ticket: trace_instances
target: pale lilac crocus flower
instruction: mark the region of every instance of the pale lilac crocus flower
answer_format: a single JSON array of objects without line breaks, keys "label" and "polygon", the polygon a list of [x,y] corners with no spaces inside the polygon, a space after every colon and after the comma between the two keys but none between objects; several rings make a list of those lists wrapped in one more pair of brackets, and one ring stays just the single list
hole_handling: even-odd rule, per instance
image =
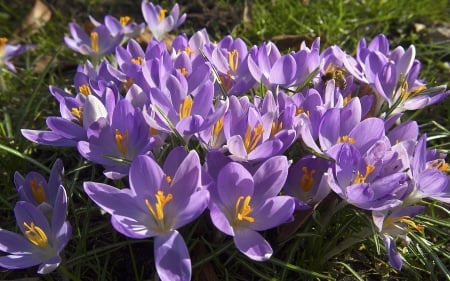
[{"label": "pale lilac crocus flower", "polygon": [[37,272],[40,274],[48,274],[57,268],[61,262],[60,254],[70,239],[72,229],[70,223],[66,221],[67,203],[67,196],[62,185],[58,190],[56,197],[51,220],[48,220],[38,207],[27,201],[20,201],[16,203],[14,210],[18,227],[23,234],[23,236],[0,228],[0,251],[5,252],[10,254],[0,257],[0,267],[11,269],[21,269],[39,265]]},{"label": "pale lilac crocus flower", "polygon": [[66,45],[71,49],[84,55],[97,59],[109,54],[113,53],[115,49],[121,42],[124,34],[120,33],[115,36],[112,36],[110,31],[105,25],[101,25],[97,26],[91,31],[89,35],[76,23],[73,22],[69,24],[69,30],[72,37],[65,36],[64,39]]},{"label": "pale lilac crocus flower", "polygon": [[239,163],[233,162],[226,164],[219,172],[215,183],[209,189],[211,193],[211,201],[209,206],[211,219],[214,225],[221,231],[228,235],[232,236],[236,247],[249,258],[258,261],[268,260],[272,255],[273,251],[270,245],[258,231],[261,231],[276,227],[291,220],[295,207],[295,199],[289,196],[278,195],[287,177],[288,162],[285,156],[275,156],[264,162],[253,175]]},{"label": "pale lilac crocus flower", "polygon": [[141,239],[154,237],[154,254],[156,269],[162,281],[183,280],[191,280],[191,264],[187,247],[177,229],[195,220],[207,207],[209,200],[209,192],[201,185],[201,169],[199,157],[195,151],[190,151],[187,155],[179,147],[170,152],[164,164],[163,169],[151,157],[144,155],[138,156],[131,166],[129,177],[130,188],[119,189],[102,183],[84,182],[84,188],[89,197],[104,210],[112,215],[111,220],[113,226],[117,231],[130,238]]},{"label": "pale lilac crocus flower", "polygon": [[402,257],[398,251],[396,241],[395,243],[395,238],[399,237],[406,243],[410,243],[410,238],[407,236],[408,232],[417,231],[423,234],[424,227],[411,220],[415,216],[423,212],[425,208],[424,206],[410,206],[408,207],[398,208],[388,212],[372,212],[373,221],[379,232],[380,233],[389,257],[389,264],[397,270],[401,270],[403,264]]},{"label": "pale lilac crocus flower", "polygon": [[13,72],[16,72],[16,69],[14,65],[10,60],[12,58],[21,54],[36,47],[35,45],[24,45],[16,44],[18,45],[8,44],[8,39],[4,37],[0,37],[0,69],[4,66],[5,66],[10,70]]},{"label": "pale lilac crocus flower", "polygon": [[180,17],[180,12],[179,5],[175,4],[168,15],[166,15],[168,10],[164,9],[159,5],[155,5],[151,2],[144,0],[141,6],[143,16],[153,36],[157,40],[161,40],[168,33],[174,29],[178,28],[186,19],[186,14],[182,14]]},{"label": "pale lilac crocus flower", "polygon": [[[120,34],[124,34],[124,41],[139,35],[144,31],[145,27],[145,23],[141,23],[139,24],[134,21],[128,16],[122,16],[118,19],[115,17],[110,15],[106,15],[104,19],[104,25],[109,29],[111,36],[116,36]],[[101,23],[91,16],[88,17],[94,26],[101,26]]]}]

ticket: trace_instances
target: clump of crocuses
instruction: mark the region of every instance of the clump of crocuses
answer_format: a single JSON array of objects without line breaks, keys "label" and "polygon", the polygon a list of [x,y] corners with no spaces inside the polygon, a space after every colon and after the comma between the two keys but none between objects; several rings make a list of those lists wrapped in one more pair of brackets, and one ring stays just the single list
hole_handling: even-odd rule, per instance
[{"label": "clump of crocuses", "polygon": [[[237,249],[253,261],[269,260],[275,251],[264,236],[264,231],[292,221],[296,212],[307,210],[311,212],[330,195],[372,217],[374,230],[381,236],[388,254],[389,263],[399,271],[402,267],[402,258],[396,247],[396,237],[410,243],[408,232],[424,232],[424,227],[414,221],[414,217],[425,210],[421,202],[425,197],[450,203],[449,167],[443,154],[427,148],[426,135],[419,136],[418,123],[401,119],[404,111],[418,109],[439,102],[450,94],[445,86],[432,87],[419,78],[421,63],[415,58],[415,46],[390,48],[388,39],[382,33],[368,42],[361,38],[354,57],[335,45],[321,50],[319,37],[309,47],[304,43],[297,49],[283,55],[273,42],[264,42],[257,46],[247,46],[242,39],[225,36],[216,44],[210,40],[206,30],[176,36],[170,46],[162,41],[165,34],[180,26],[186,18],[177,4],[170,11],[143,0],[141,7],[147,26],[153,34],[153,39],[144,47],[131,37],[141,34],[144,25],[122,18],[105,17],[105,24],[91,18],[95,28],[87,33],[74,23],[68,26],[72,37],[65,37],[66,46],[91,58],[76,69],[73,93],[51,85],[50,91],[60,105],[60,116],[46,117],[47,130],[22,130],[24,137],[38,144],[75,147],[86,160],[103,166],[105,176],[114,180],[123,178],[129,185],[123,188],[96,182],[84,182],[84,190],[89,198],[110,215],[113,228],[125,236],[135,239],[154,238],[154,255],[156,270],[161,280],[190,280],[192,272],[188,248],[178,229],[198,219],[206,210],[213,225],[221,232],[232,237]],[[67,198],[61,185],[62,163],[54,165],[48,184],[39,174],[15,175],[21,200],[15,207],[18,224],[25,237],[1,230],[0,237],[7,241],[0,249],[12,255],[0,258],[2,267],[15,268],[41,264],[39,273],[46,273],[58,265],[60,253],[70,235],[70,225],[65,220]],[[19,252],[26,255],[14,263]]]}]

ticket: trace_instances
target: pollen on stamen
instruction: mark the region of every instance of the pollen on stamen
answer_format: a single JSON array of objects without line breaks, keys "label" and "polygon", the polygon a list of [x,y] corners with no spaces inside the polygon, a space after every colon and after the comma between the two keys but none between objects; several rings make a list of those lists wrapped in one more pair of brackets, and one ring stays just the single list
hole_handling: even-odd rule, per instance
[{"label": "pollen on stamen", "polygon": [[45,190],[42,184],[38,182],[37,178],[34,178],[30,180],[31,190],[34,200],[35,198],[36,203],[40,204],[46,201],[46,195]]},{"label": "pollen on stamen", "polygon": [[85,84],[80,85],[78,88],[79,91],[82,95],[87,96],[91,94],[91,92],[90,87],[88,83],[83,83]]},{"label": "pollen on stamen", "polygon": [[119,19],[121,25],[124,26],[128,25],[130,23],[131,19],[131,17],[127,16],[121,16]]},{"label": "pollen on stamen", "polygon": [[354,138],[347,135],[346,135],[339,137],[337,141],[337,143],[344,143],[355,144],[356,142],[356,140]]},{"label": "pollen on stamen", "polygon": [[99,52],[98,35],[98,33],[94,31],[90,33],[91,43],[91,47],[94,52]]},{"label": "pollen on stamen", "polygon": [[144,58],[139,56],[134,58],[133,59],[132,57],[131,62],[137,65],[142,65],[142,63],[144,60]]},{"label": "pollen on stamen", "polygon": [[180,119],[183,119],[189,116],[190,116],[193,104],[193,99],[189,96],[184,99],[184,101],[180,104],[179,109],[179,115]]},{"label": "pollen on stamen", "polygon": [[82,124],[83,117],[82,113],[82,109],[83,110],[81,106],[79,107],[73,107],[71,110],[71,114],[75,117],[77,122],[81,124]]},{"label": "pollen on stamen", "polygon": [[48,239],[45,233],[40,227],[35,225],[32,221],[29,225],[25,222],[23,222],[23,226],[26,228],[25,233],[24,232],[26,238],[33,244],[41,248],[43,248],[47,247],[48,243]]},{"label": "pollen on stamen", "polygon": [[158,22],[160,22],[164,20],[166,16],[167,10],[165,9],[160,9],[158,16]]},{"label": "pollen on stamen", "polygon": [[313,186],[314,182],[314,175],[316,172],[316,170],[314,169],[309,170],[308,167],[304,166],[303,165],[302,170],[303,174],[300,181],[300,186],[303,192],[309,192]]},{"label": "pollen on stamen", "polygon": [[233,74],[234,73],[237,71],[238,65],[238,55],[239,55],[237,50],[235,48],[232,52],[228,51],[228,61],[230,68]]}]

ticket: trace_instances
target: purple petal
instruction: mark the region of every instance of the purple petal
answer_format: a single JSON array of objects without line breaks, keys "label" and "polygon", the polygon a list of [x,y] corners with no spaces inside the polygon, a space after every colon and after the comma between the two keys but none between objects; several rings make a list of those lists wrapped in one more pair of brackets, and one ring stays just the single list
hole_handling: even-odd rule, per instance
[{"label": "purple petal", "polygon": [[183,208],[177,208],[177,214],[170,214],[168,210],[167,216],[176,216],[176,223],[172,228],[177,229],[191,222],[197,218],[201,215],[208,205],[209,201],[209,192],[206,190],[200,190],[189,196],[189,200]]},{"label": "purple petal", "polygon": [[255,187],[257,187],[257,192],[254,192],[253,198],[253,202],[264,202],[268,198],[275,196],[279,193],[285,182],[287,177],[288,171],[288,162],[286,156],[276,156],[269,159],[262,164],[258,169],[253,176],[254,180]]},{"label": "purple petal", "polygon": [[220,172],[217,179],[217,189],[219,197],[222,203],[229,208],[231,208],[234,210],[236,202],[240,196],[244,196],[253,195],[254,191],[254,184],[253,179],[249,172],[241,165],[235,162],[231,162],[224,167]]},{"label": "purple petal", "polygon": [[287,222],[291,220],[295,207],[295,201],[293,197],[287,196],[277,196],[267,200],[263,205],[254,212],[254,217],[255,221],[251,225],[252,229],[259,231],[270,229]]},{"label": "purple petal", "polygon": [[226,215],[219,207],[219,206],[214,203],[211,203],[209,207],[210,211],[210,216],[211,220],[216,227],[218,229],[222,232],[228,235],[233,236],[234,236],[234,231],[232,226],[231,226],[229,221]]},{"label": "purple petal", "polygon": [[389,264],[393,267],[398,270],[401,270],[402,266],[402,258],[400,254],[398,252],[395,241],[392,237],[387,235],[383,235],[382,238],[389,256]]},{"label": "purple petal", "polygon": [[58,267],[62,260],[61,259],[59,256],[55,256],[50,259],[42,263],[39,267],[37,273],[42,274],[47,274],[53,271]]},{"label": "purple petal", "polygon": [[18,269],[31,267],[36,265],[42,262],[41,258],[40,260],[36,255],[28,254],[24,254],[26,255],[8,255],[0,257],[0,266],[4,268],[11,269]]},{"label": "purple petal", "polygon": [[143,196],[148,194],[148,196],[154,196],[159,189],[164,176],[163,172],[159,165],[151,157],[144,155],[138,155],[132,163],[130,169],[130,173],[129,177],[130,183],[130,187],[135,193]]},{"label": "purple petal", "polygon": [[0,251],[5,252],[12,254],[26,254],[32,252],[33,248],[34,248],[28,239],[27,240],[24,236],[2,229],[0,229]]},{"label": "purple petal", "polygon": [[252,260],[261,261],[269,260],[272,255],[273,251],[270,245],[258,232],[248,229],[236,229],[235,231],[234,242],[237,248],[244,254]]},{"label": "purple petal", "polygon": [[154,250],[155,264],[158,275],[162,281],[182,281],[191,279],[191,263],[188,250],[182,236],[175,230],[167,234],[155,237],[154,244]]}]

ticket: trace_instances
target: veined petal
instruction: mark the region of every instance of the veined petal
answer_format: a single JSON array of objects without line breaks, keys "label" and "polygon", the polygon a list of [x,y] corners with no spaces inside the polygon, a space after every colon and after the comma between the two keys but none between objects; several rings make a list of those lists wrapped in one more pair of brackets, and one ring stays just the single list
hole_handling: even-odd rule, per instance
[{"label": "veined petal", "polygon": [[24,137],[29,140],[33,142],[46,145],[66,147],[72,147],[77,145],[77,141],[75,140],[65,138],[58,134],[50,131],[38,130],[21,129],[21,132]]},{"label": "veined petal", "polygon": [[287,222],[292,219],[292,215],[295,209],[295,201],[293,197],[287,196],[277,196],[267,200],[266,202],[253,213],[255,220],[251,225],[252,229],[259,231],[270,229]]},{"label": "veined petal", "polygon": [[162,281],[187,281],[191,279],[191,263],[188,250],[182,236],[175,230],[167,234],[155,237],[154,244],[154,250],[155,264],[158,274]]},{"label": "veined petal", "polygon": [[210,213],[210,217],[212,222],[215,226],[218,229],[222,232],[228,235],[233,236],[234,236],[234,232],[233,228],[230,224],[229,220],[224,212],[225,210],[221,210],[219,206],[213,202],[211,202],[209,206]]},{"label": "veined petal", "polygon": [[159,189],[162,181],[164,177],[164,173],[158,164],[151,157],[144,155],[138,155],[132,163],[130,169],[130,187],[134,192],[140,196],[149,196],[153,197]]},{"label": "veined petal", "polygon": [[269,259],[272,255],[273,251],[269,243],[257,232],[253,230],[247,229],[235,229],[234,243],[239,250],[248,257],[253,260],[260,261],[264,261]]},{"label": "veined petal", "polygon": [[288,162],[286,156],[276,156],[269,159],[262,164],[258,169],[253,176],[255,184],[258,188],[258,192],[255,192],[253,196],[253,202],[261,202],[267,198],[275,196],[279,193],[285,182],[287,178],[288,172]]},{"label": "veined petal", "polygon": [[209,192],[206,190],[200,190],[195,192],[190,196],[188,198],[189,200],[183,208],[177,208],[177,213],[171,214],[171,209],[167,210],[167,216],[176,216],[176,222],[173,228],[177,229],[191,222],[197,218],[201,215],[208,205],[209,201]]}]

